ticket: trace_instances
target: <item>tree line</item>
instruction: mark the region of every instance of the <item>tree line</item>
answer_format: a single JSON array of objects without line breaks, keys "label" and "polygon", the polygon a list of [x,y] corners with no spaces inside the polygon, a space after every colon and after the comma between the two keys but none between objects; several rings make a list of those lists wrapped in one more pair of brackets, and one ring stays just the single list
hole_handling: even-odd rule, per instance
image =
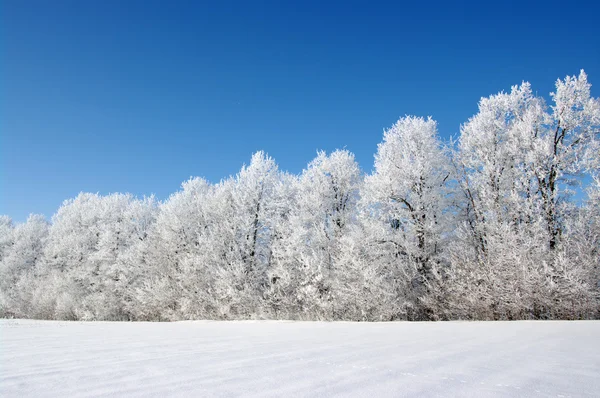
[{"label": "tree line", "polygon": [[479,112],[462,125],[456,141],[442,142],[434,119],[406,115],[385,131],[375,157],[374,172],[364,175],[350,151],[320,152],[298,176],[281,171],[271,157],[259,151],[239,173],[216,183],[193,177],[165,201],[118,193],[107,195],[84,193],[64,202],[50,222],[40,215],[31,215],[26,222],[14,225],[8,216],[0,216],[0,315],[4,317],[98,320],[277,319],[388,321],[392,320],[503,319],[587,319],[600,317],[600,100],[591,96],[585,72],[558,81],[548,104],[525,83],[479,101]]}]

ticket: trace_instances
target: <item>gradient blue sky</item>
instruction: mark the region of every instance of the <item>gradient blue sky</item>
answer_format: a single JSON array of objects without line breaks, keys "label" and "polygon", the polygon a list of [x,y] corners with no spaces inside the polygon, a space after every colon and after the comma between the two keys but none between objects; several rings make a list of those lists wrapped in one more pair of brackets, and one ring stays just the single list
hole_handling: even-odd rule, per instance
[{"label": "gradient blue sky", "polygon": [[64,200],[83,192],[153,194],[165,199],[189,176],[202,176],[214,182],[239,170],[255,150],[266,150],[285,171],[298,172],[322,149],[346,148],[354,152],[363,170],[372,170],[374,153],[384,130],[406,113],[434,117],[444,138],[457,134],[460,124],[476,111],[478,99],[528,79],[539,93],[547,96],[557,78],[587,70],[596,97],[600,94],[599,2],[466,2],[440,3],[427,1],[404,3],[281,1],[33,1],[4,1],[0,10],[0,212],[22,222],[32,211],[50,217]]}]

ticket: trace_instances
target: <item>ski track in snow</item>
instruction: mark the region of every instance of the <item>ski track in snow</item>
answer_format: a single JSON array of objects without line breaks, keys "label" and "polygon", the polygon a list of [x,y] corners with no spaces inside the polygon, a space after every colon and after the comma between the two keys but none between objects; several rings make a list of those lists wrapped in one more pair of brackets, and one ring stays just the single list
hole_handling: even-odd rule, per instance
[{"label": "ski track in snow", "polygon": [[0,320],[0,397],[113,396],[283,397],[288,396],[323,397],[335,396],[378,397],[422,396],[428,397],[600,397],[600,321],[494,322],[381,323],[253,321],[195,321],[168,323],[67,322],[54,321]]}]

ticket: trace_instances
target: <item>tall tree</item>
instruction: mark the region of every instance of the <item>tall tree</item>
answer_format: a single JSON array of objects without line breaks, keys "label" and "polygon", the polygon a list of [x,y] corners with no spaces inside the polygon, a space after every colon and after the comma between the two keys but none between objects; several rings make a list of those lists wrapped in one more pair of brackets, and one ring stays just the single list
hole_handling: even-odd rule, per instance
[{"label": "tall tree", "polygon": [[356,206],[362,177],[353,154],[345,150],[339,150],[328,155],[324,152],[319,152],[317,156],[308,166],[297,181],[297,192],[296,201],[288,219],[284,238],[280,240],[275,248],[276,252],[274,257],[277,261],[271,277],[272,289],[280,289],[284,283],[292,286],[284,290],[293,297],[291,312],[303,317],[325,319],[342,315],[333,314],[336,297],[336,278],[345,272],[344,265],[340,263],[341,249],[340,244],[342,237],[346,234],[356,215]]},{"label": "tall tree", "polygon": [[374,223],[372,227],[375,241],[379,243],[383,261],[389,263],[391,272],[398,275],[398,280],[404,280],[401,290],[414,290],[413,305],[418,306],[417,300],[431,289],[431,285],[437,277],[439,265],[444,258],[440,256],[444,246],[444,233],[448,231],[447,217],[448,197],[449,193],[447,185],[450,178],[450,169],[447,154],[438,136],[436,122],[430,118],[408,116],[398,120],[392,127],[384,132],[384,140],[378,147],[378,151],[375,157],[375,172],[366,179],[365,197],[368,202],[368,210]]},{"label": "tall tree", "polygon": [[557,90],[552,95],[555,104],[548,110],[542,98],[534,96],[528,83],[513,87],[510,93],[501,93],[481,100],[478,113],[462,127],[457,156],[455,162],[464,199],[461,207],[466,226],[464,234],[457,234],[464,242],[456,246],[454,260],[456,271],[471,269],[456,278],[453,282],[474,293],[469,295],[474,305],[481,304],[490,310],[494,317],[527,316],[518,312],[524,311],[538,318],[551,307],[556,307],[550,298],[556,293],[552,285],[569,282],[560,259],[563,253],[557,252],[561,237],[576,210],[569,198],[571,194],[570,186],[580,183],[585,166],[584,160],[590,157],[589,150],[597,139],[599,115],[598,101],[591,98],[586,76],[583,71],[578,78],[570,77],[557,82]]},{"label": "tall tree", "polygon": [[135,296],[136,318],[155,320],[168,319],[172,320],[199,317],[207,318],[211,316],[210,310],[211,304],[210,300],[211,292],[207,257],[207,253],[212,245],[212,238],[209,233],[209,229],[213,223],[217,221],[211,212],[211,204],[214,200],[215,187],[202,178],[192,178],[182,184],[182,189],[160,204],[155,222],[149,230],[146,243],[139,247],[138,262],[143,283],[137,290]]},{"label": "tall tree", "polygon": [[220,305],[220,316],[243,317],[259,316],[264,307],[263,302],[263,294],[268,284],[268,271],[271,265],[271,243],[274,235],[276,215],[278,208],[275,201],[275,190],[281,175],[274,160],[261,151],[253,155],[249,165],[243,167],[236,176],[223,181],[216,187],[215,199],[212,203],[213,226],[210,230],[212,245],[209,252],[209,259],[215,279],[215,295]]}]

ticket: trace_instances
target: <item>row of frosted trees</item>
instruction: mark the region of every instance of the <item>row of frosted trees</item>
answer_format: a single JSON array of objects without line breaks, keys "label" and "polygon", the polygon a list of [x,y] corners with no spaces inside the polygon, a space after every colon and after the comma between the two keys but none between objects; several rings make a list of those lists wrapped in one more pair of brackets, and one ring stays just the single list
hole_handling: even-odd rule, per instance
[{"label": "row of frosted trees", "polygon": [[239,173],[214,185],[198,177],[183,183],[182,189],[163,202],[121,194],[101,195],[84,193],[62,205],[49,224],[44,217],[33,215],[24,223],[14,226],[8,217],[0,217],[0,311],[2,316],[55,319],[125,320],[230,319],[256,318],[345,320],[528,319],[576,319],[600,317],[600,102],[592,97],[585,73],[558,81],[549,106],[526,83],[480,101],[478,113],[463,125],[457,142],[441,143],[434,120],[405,116],[385,132],[377,151],[373,174],[364,176],[350,151],[321,152],[299,176],[281,172],[272,158],[259,151]]}]

